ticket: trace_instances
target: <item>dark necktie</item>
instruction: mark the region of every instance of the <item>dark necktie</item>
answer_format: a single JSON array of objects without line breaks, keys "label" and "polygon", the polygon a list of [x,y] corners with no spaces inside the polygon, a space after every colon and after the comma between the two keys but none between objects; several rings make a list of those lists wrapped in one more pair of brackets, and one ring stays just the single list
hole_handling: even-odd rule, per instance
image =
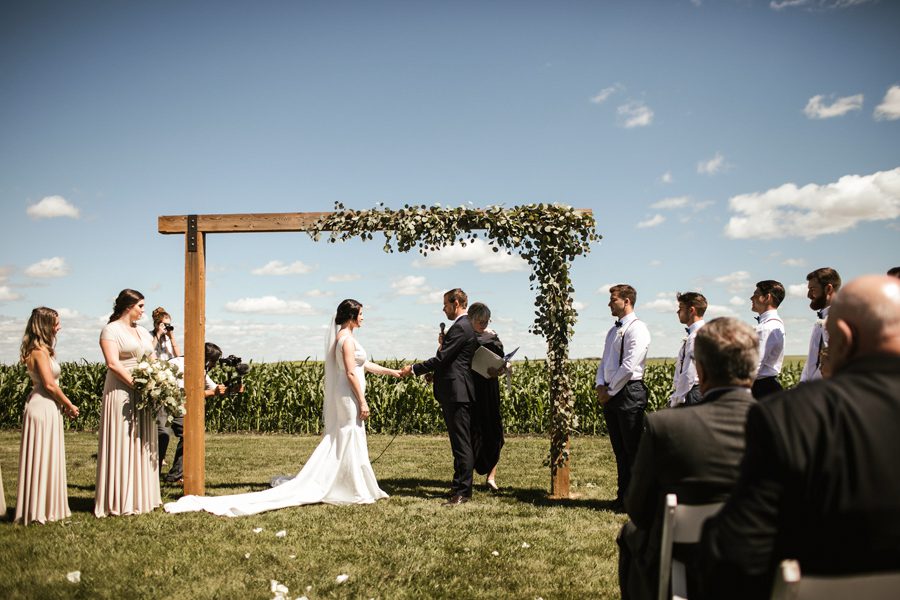
[{"label": "dark necktie", "polygon": [[758,323],[762,322],[761,321],[762,315],[754,317],[754,318],[757,322]]},{"label": "dark necktie", "polygon": [[824,313],[824,308],[823,310],[819,310],[817,311],[817,315],[818,319],[823,319],[825,318]]},{"label": "dark necktie", "polygon": [[620,328],[623,324],[621,320],[616,320],[614,324],[616,328]]}]

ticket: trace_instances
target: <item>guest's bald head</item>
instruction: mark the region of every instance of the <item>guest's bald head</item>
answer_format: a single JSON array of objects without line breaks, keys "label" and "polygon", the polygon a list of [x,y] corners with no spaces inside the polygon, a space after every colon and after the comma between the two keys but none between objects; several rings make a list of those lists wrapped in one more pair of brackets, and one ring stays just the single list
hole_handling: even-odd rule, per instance
[{"label": "guest's bald head", "polygon": [[900,356],[900,280],[888,276],[868,275],[854,280],[844,286],[837,294],[832,304],[826,325],[829,335],[829,358],[836,372],[858,357],[874,354],[890,354]]}]

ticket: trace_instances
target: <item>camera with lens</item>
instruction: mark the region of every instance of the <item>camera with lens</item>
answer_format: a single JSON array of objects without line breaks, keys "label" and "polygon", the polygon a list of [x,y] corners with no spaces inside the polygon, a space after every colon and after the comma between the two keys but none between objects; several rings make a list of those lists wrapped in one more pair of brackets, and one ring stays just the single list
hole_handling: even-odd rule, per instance
[{"label": "camera with lens", "polygon": [[226,357],[219,358],[218,364],[231,370],[233,370],[233,374],[224,385],[226,386],[228,394],[239,393],[243,386],[243,377],[250,371],[250,365],[243,363],[241,358],[232,354]]},{"label": "camera with lens", "polygon": [[170,332],[174,330],[175,328],[175,326],[169,323],[164,324],[164,326],[165,332]]}]

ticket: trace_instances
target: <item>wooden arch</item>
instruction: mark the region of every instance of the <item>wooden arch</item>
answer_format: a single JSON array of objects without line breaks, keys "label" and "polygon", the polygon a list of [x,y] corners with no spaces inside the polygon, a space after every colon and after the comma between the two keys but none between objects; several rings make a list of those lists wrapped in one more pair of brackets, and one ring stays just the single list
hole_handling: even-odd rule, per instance
[{"label": "wooden arch", "polygon": [[[184,313],[185,333],[184,356],[185,372],[184,383],[187,405],[184,427],[184,494],[205,495],[205,373],[204,368],[206,265],[206,233],[221,233],[309,232],[318,221],[335,213],[329,212],[293,213],[219,214],[167,216],[158,216],[158,232],[162,234],[183,234],[185,238],[185,292]],[[569,467],[568,460],[561,466],[556,466],[556,461],[551,459],[551,490],[554,497],[564,498],[569,496]],[[577,213],[590,214],[591,210],[581,209]]]}]

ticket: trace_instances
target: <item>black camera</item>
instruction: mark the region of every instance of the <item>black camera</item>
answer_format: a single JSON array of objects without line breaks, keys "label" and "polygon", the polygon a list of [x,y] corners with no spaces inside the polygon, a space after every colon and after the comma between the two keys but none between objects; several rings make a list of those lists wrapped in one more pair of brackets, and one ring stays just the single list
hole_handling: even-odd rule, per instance
[{"label": "black camera", "polygon": [[175,328],[175,326],[167,323],[168,324],[164,324],[165,331],[170,332],[174,330]]},{"label": "black camera", "polygon": [[250,365],[243,363],[241,358],[232,354],[226,357],[219,358],[218,363],[223,366],[234,370],[234,374],[225,384],[228,394],[240,392],[243,385],[243,377],[250,371]]}]

